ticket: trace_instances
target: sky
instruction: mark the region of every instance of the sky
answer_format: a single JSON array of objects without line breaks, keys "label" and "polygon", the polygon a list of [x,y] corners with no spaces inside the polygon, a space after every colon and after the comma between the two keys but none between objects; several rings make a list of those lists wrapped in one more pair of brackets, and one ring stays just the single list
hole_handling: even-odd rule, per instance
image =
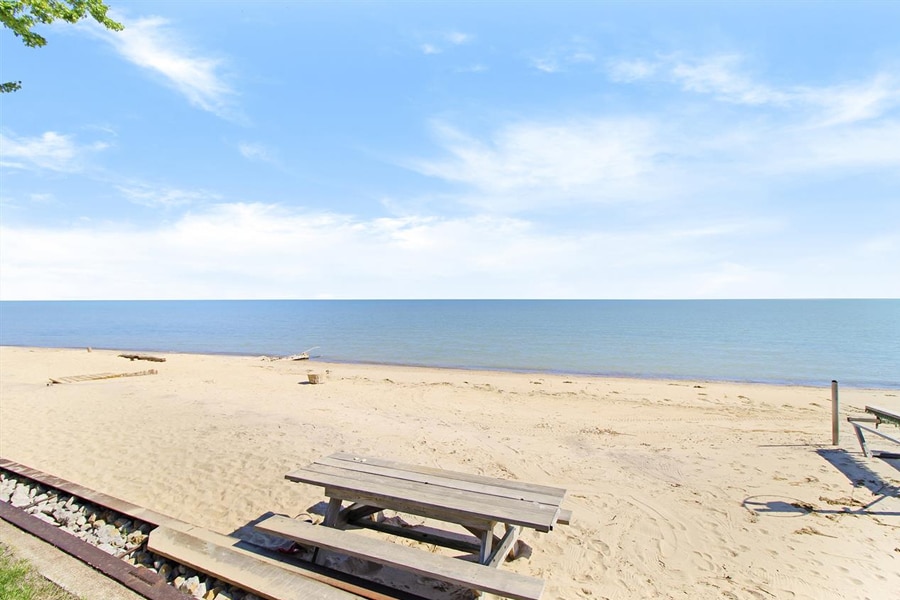
[{"label": "sky", "polygon": [[359,298],[900,298],[900,2],[445,2],[147,2],[107,0],[113,17],[125,25],[123,32],[109,32],[92,21],[40,27],[48,45],[29,49],[7,29],[0,30],[0,81],[22,81],[22,90],[0,95],[0,300]]}]

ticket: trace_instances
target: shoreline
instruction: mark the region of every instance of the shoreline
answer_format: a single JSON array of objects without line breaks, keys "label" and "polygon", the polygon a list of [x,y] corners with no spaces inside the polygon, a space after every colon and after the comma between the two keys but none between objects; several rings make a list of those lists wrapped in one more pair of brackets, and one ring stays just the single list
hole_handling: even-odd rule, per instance
[{"label": "shoreline", "polygon": [[[381,362],[333,359],[321,359],[311,356],[309,360],[296,362],[310,364],[361,366],[370,366],[392,368],[430,369],[453,371],[467,371],[502,374],[541,375],[567,377],[626,380],[656,382],[678,382],[695,381],[724,384],[809,388],[830,387],[832,380],[820,382],[798,380],[794,381],[786,380],[729,379],[700,376],[662,375],[641,375],[606,372],[586,372],[540,369],[525,369],[461,366],[437,364]],[[111,348],[94,346],[90,349],[105,352],[142,352],[175,355],[198,356],[219,356],[255,359],[260,358],[281,358],[277,355],[247,354],[239,352],[228,352],[167,350],[150,348]],[[900,383],[874,384],[870,383],[860,384],[837,380],[842,389],[881,391],[900,390]],[[16,348],[34,350],[86,350],[87,346],[38,346],[7,344],[0,348]]]},{"label": "shoreline", "polygon": [[[2,346],[0,356],[0,456],[201,527],[240,537],[252,522],[269,513],[322,516],[323,489],[285,481],[285,473],[339,451],[415,464],[568,489],[562,508],[573,511],[572,523],[545,534],[526,532],[522,537],[532,554],[505,564],[504,569],[545,579],[545,600],[583,598],[713,598],[791,597],[801,600],[835,597],[861,600],[876,589],[900,589],[900,555],[895,550],[900,517],[900,462],[863,458],[851,427],[842,426],[839,446],[831,446],[830,388],[679,380],[650,380],[303,361],[268,361],[246,356],[158,353],[168,361],[151,365],[159,374],[47,386],[49,377],[145,369],[117,356],[119,351]],[[900,410],[900,390],[845,389],[841,395],[841,422],[872,404]],[[309,372],[324,373],[323,384],[308,384]]]}]

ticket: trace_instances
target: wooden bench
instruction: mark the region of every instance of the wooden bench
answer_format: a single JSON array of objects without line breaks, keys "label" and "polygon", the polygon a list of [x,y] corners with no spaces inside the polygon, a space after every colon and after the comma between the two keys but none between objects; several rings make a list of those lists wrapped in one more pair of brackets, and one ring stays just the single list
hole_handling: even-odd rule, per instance
[{"label": "wooden bench", "polygon": [[255,526],[258,531],[286,538],[304,545],[311,546],[366,560],[449,583],[515,600],[537,600],[542,594],[544,583],[542,579],[505,571],[489,566],[431,553],[426,551],[329,527],[319,526],[277,515],[265,520]]},{"label": "wooden bench", "polygon": [[[848,421],[853,426],[864,456],[868,457],[871,454],[883,458],[900,458],[900,454],[881,451],[870,452],[865,438],[864,431],[874,434],[900,445],[900,439],[895,438],[877,430],[878,425],[886,423],[900,426],[900,413],[879,407],[870,406],[866,406],[865,411],[874,416],[865,418],[852,417],[848,417]],[[859,423],[873,423],[875,428],[868,427]]]},{"label": "wooden bench", "polygon": [[324,600],[356,600],[363,597],[352,592],[334,587],[335,582],[311,572],[302,572],[288,564],[278,564],[262,556],[257,556],[236,546],[239,540],[192,526],[183,531],[161,525],[150,533],[147,547],[151,551],[265,598],[276,598],[280,600],[303,600],[313,598]]}]

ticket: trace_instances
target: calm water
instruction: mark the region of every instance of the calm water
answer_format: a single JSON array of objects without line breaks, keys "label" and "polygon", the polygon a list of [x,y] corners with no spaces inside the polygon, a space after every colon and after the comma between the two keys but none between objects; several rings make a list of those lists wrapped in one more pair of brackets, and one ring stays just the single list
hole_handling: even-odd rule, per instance
[{"label": "calm water", "polygon": [[318,346],[311,355],[322,360],[665,378],[669,377],[827,385],[833,378],[852,386],[900,387],[900,300],[537,301],[287,301],[156,301],[0,302],[0,345],[104,348],[152,351],[287,355]]}]

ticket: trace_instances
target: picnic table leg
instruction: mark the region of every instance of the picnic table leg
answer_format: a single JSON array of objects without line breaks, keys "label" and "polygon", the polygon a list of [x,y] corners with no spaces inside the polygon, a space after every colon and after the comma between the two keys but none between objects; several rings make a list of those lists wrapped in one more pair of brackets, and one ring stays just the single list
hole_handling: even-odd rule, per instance
[{"label": "picnic table leg", "polygon": [[336,527],[338,523],[338,519],[342,504],[342,500],[338,498],[331,498],[327,509],[324,521],[324,525],[330,527]]},{"label": "picnic table leg", "polygon": [[493,531],[495,526],[495,522],[490,522],[485,530],[481,532],[481,542],[479,554],[479,564],[487,564],[491,556],[491,552],[494,539]]},{"label": "picnic table leg", "polygon": [[869,457],[869,452],[864,435],[862,431],[859,427],[854,424],[855,432],[859,442],[861,448],[865,457]]},{"label": "picnic table leg", "polygon": [[382,508],[359,503],[355,503],[340,512],[338,519],[338,523],[342,525],[347,524],[356,524],[359,520],[373,515],[382,512]]},{"label": "picnic table leg", "polygon": [[521,528],[513,525],[506,525],[506,532],[499,545],[495,551],[490,556],[489,560],[484,563],[492,567],[498,567],[506,558],[517,541]]}]

